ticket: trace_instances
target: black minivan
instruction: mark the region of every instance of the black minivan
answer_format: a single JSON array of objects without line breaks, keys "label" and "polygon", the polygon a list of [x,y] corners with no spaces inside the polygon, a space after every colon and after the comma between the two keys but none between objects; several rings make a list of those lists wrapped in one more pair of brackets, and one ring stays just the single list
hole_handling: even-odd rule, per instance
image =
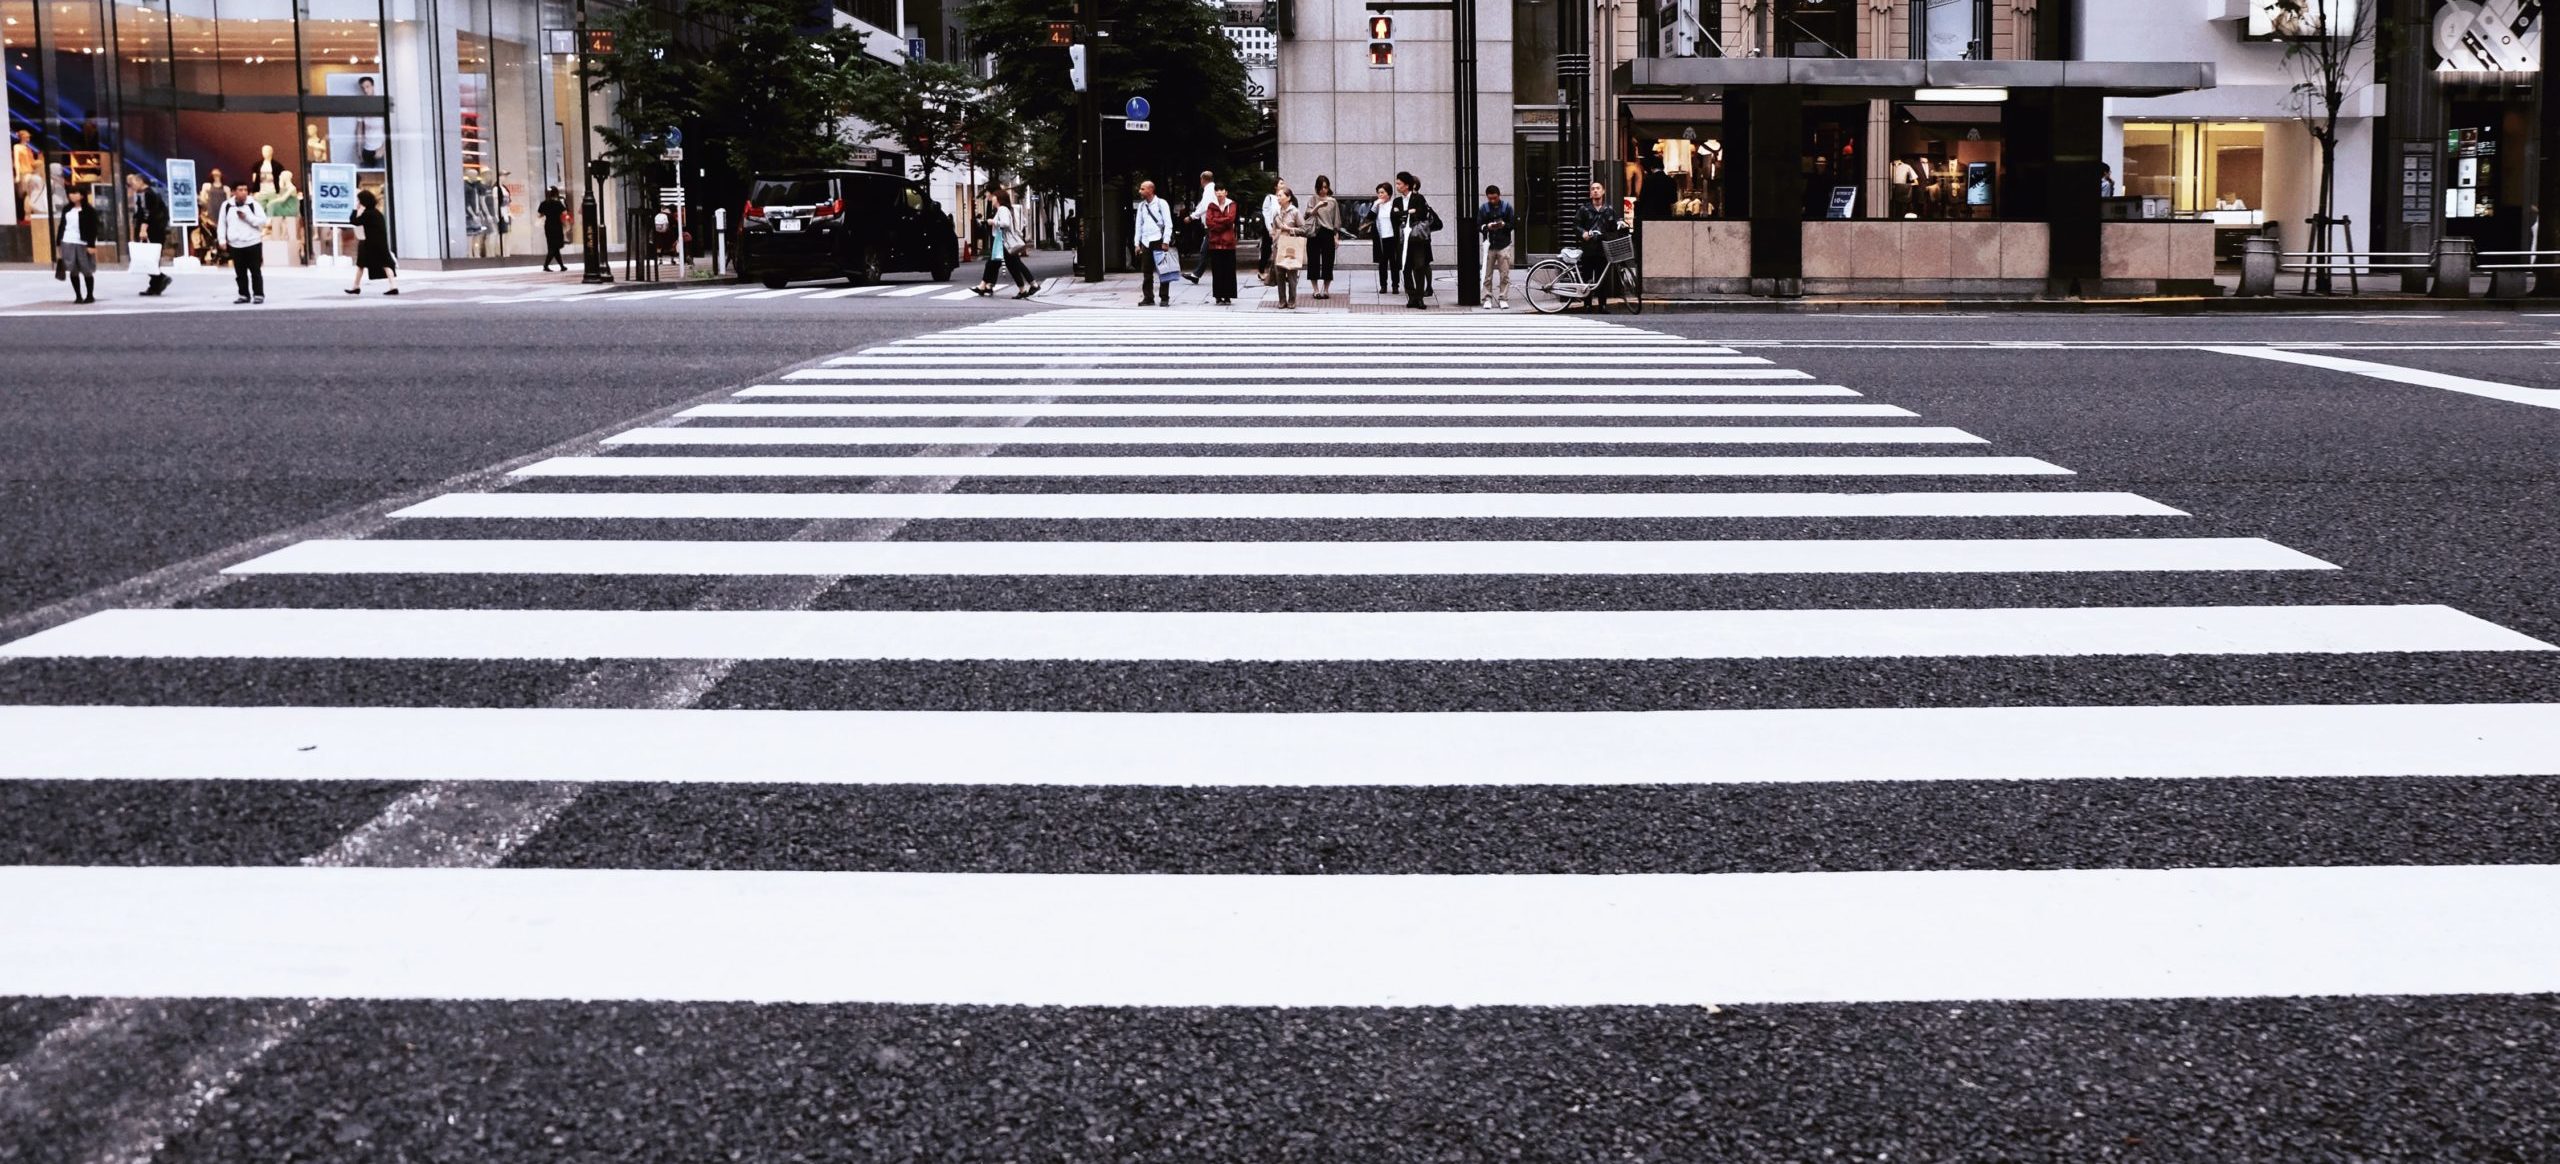
[{"label": "black minivan", "polygon": [[958,264],[957,233],[951,216],[929,197],[924,187],[895,174],[856,170],[812,170],[760,175],[752,182],[742,217],[736,266],[740,278],[778,289],[793,280],[846,278],[857,284],[875,283],[891,271],[924,271],[938,282],[947,280]]}]

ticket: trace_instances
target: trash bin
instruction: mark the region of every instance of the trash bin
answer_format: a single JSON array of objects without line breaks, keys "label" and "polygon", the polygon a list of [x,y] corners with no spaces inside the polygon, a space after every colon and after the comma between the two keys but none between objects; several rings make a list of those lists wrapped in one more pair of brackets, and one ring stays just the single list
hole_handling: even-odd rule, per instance
[{"label": "trash bin", "polygon": [[2467,299],[2471,297],[2476,242],[2469,239],[2450,238],[2439,240],[2435,245],[2431,269],[2432,282],[2431,297],[2449,299]]},{"label": "trash bin", "polygon": [[2240,297],[2265,297],[2274,295],[2281,255],[2279,239],[2266,235],[2257,235],[2242,239]]}]

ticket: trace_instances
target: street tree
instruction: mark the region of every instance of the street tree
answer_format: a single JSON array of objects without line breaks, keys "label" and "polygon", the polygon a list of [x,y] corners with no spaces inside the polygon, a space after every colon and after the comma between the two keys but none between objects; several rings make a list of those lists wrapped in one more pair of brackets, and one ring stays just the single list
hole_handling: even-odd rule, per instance
[{"label": "street tree", "polygon": [[[1102,15],[1110,35],[1088,41],[1088,65],[1095,96],[1106,111],[1117,111],[1128,96],[1146,96],[1153,107],[1150,133],[1113,133],[1105,158],[1116,195],[1132,184],[1119,176],[1150,176],[1170,191],[1186,188],[1190,176],[1204,169],[1234,174],[1261,126],[1260,116],[1248,97],[1244,67],[1218,23],[1218,9],[1195,0],[1108,0]],[[1078,19],[1075,0],[968,0],[964,11],[976,45],[996,57],[994,80],[1016,103],[1021,113],[1025,160],[1022,176],[1043,190],[1077,189],[1077,96],[1069,84],[1067,52],[1048,43],[1048,22]]]},{"label": "street tree", "polygon": [[[2369,84],[2379,4],[2374,0],[2270,0],[2274,25],[2287,39],[2285,60],[2299,79],[2291,91],[2297,112],[2318,145],[2320,174],[2310,250],[2329,253],[2347,248],[2337,245],[2344,223],[2336,213],[2336,159],[2341,111],[2354,94]],[[2323,294],[2331,291],[2331,262],[2316,261],[2318,287]]]},{"label": "street tree", "polygon": [[973,131],[991,114],[981,109],[995,103],[984,81],[962,65],[932,60],[906,60],[896,64],[876,61],[855,73],[849,82],[849,108],[851,115],[897,141],[928,182],[937,170],[969,165]]}]

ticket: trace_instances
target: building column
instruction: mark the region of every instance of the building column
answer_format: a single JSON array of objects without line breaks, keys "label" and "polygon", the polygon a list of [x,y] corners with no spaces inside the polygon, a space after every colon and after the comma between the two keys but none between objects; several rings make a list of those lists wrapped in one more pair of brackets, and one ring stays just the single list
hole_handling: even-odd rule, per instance
[{"label": "building column", "polygon": [[[1726,91],[1728,155],[1744,159],[1744,174],[1727,174],[1727,192],[1743,191],[1745,212],[1751,223],[1751,278],[1797,280],[1802,276],[1803,153],[1802,91],[1789,85]],[[1731,142],[1737,121],[1741,128],[1742,142]]]}]

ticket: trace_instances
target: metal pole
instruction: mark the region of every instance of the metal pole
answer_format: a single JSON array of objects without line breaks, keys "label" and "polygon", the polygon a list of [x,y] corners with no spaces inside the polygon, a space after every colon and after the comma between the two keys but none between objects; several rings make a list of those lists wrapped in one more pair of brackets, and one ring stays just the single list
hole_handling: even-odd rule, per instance
[{"label": "metal pole", "polygon": [[575,11],[576,35],[576,64],[578,80],[581,138],[582,182],[585,195],[581,209],[583,282],[589,284],[613,282],[608,256],[604,253],[607,236],[604,229],[601,182],[596,174],[596,160],[593,153],[595,137],[592,122],[592,94],[588,43],[589,20],[587,0],[577,0]]},{"label": "metal pole", "polygon": [[1079,125],[1084,137],[1080,158],[1086,163],[1079,201],[1078,265],[1085,283],[1101,282],[1104,278],[1105,246],[1102,225],[1105,182],[1101,164],[1100,79],[1101,50],[1099,33],[1102,26],[1101,0],[1082,0],[1080,8],[1083,18],[1082,35],[1086,46],[1085,87],[1079,101]]},{"label": "metal pole", "polygon": [[1477,64],[1477,42],[1474,0],[1455,0],[1452,12],[1453,73],[1455,132],[1454,137],[1458,233],[1457,242],[1457,303],[1463,307],[1480,306],[1481,239],[1476,214],[1479,171],[1480,127],[1478,123]]}]

